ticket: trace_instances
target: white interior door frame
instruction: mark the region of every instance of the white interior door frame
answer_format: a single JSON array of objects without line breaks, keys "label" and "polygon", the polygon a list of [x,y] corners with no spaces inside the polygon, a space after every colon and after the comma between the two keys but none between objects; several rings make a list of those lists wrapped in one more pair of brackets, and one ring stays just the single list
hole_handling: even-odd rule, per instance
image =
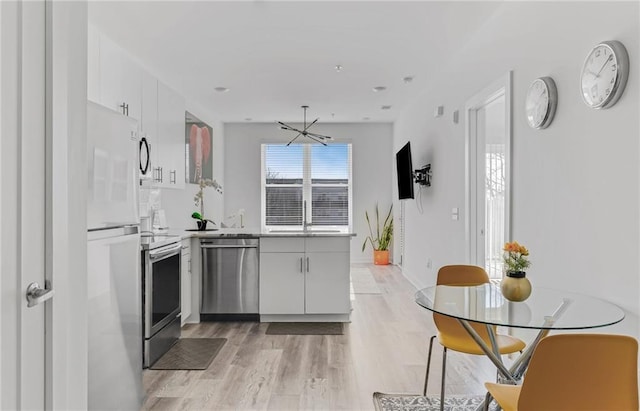
[{"label": "white interior door frame", "polygon": [[511,154],[512,122],[511,118],[512,108],[512,70],[507,73],[470,98],[465,105],[465,237],[466,241],[465,254],[467,263],[484,266],[484,262],[477,261],[476,251],[478,246],[479,226],[476,201],[478,193],[477,179],[475,175],[477,168],[477,127],[476,114],[484,107],[501,96],[505,96],[505,163],[506,167],[505,182],[505,239],[511,239]]},{"label": "white interior door frame", "polygon": [[2,230],[0,245],[2,268],[0,279],[1,286],[0,369],[0,409],[45,409],[45,388],[50,386],[50,381],[45,380],[45,310],[50,310],[50,303],[44,303],[31,307],[27,306],[26,291],[29,284],[34,281],[44,288],[46,266],[45,249],[45,130],[45,0],[26,2],[1,2],[0,47],[1,130],[0,215]]}]

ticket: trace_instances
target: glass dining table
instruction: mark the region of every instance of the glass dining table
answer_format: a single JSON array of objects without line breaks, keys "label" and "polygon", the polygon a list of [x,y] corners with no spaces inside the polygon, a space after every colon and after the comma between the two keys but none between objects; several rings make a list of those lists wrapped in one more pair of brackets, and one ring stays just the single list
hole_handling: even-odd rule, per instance
[{"label": "glass dining table", "polygon": [[[492,283],[471,286],[454,286],[440,285],[428,287],[420,290],[415,294],[415,302],[430,311],[457,319],[464,328],[496,366],[499,373],[499,382],[519,385],[538,342],[552,330],[586,330],[613,325],[623,320],[625,316],[624,311],[614,304],[595,297],[550,288],[534,287],[528,299],[522,302],[512,302],[503,297],[499,286]],[[539,330],[536,336],[517,359],[507,369],[497,349],[494,326]],[[487,324],[490,345],[486,343],[471,326],[470,322]]]}]

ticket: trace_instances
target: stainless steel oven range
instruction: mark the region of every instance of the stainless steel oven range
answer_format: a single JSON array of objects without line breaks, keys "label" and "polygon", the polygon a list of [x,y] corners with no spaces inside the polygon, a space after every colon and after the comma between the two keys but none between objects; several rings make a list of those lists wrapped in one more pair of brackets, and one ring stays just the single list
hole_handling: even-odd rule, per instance
[{"label": "stainless steel oven range", "polygon": [[172,347],[174,343],[180,338],[180,316],[181,312],[180,295],[181,238],[177,236],[156,236],[145,236],[141,237],[142,251],[142,288],[143,338],[143,367],[148,368]]}]

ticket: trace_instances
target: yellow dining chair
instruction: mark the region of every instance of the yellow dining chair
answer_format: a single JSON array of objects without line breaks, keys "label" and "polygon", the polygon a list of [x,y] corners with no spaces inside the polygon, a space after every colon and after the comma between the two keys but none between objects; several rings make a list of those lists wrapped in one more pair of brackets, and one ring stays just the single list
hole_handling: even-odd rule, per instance
[{"label": "yellow dining chair", "polygon": [[[444,398],[446,367],[446,355],[448,349],[459,352],[477,355],[486,355],[457,320],[458,319],[434,313],[433,317],[437,330],[437,334],[431,337],[429,348],[423,395],[426,395],[431,359],[431,355],[434,340],[437,336],[439,342],[443,347],[442,373],[441,388],[441,404],[440,409],[444,410]],[[463,286],[489,283],[489,277],[483,268],[471,265],[448,265],[440,268],[437,275],[437,285],[456,285]],[[496,339],[500,354],[508,354],[522,351],[526,345],[522,340],[506,335],[497,334]],[[486,343],[491,348],[489,335],[485,324],[471,323],[471,325]],[[497,327],[493,326],[494,332]]]},{"label": "yellow dining chair", "polygon": [[630,336],[599,334],[560,334],[543,338],[535,349],[523,382],[521,386],[490,383],[484,383],[487,389],[504,411],[588,411],[637,411],[639,406],[638,391],[638,341]]}]

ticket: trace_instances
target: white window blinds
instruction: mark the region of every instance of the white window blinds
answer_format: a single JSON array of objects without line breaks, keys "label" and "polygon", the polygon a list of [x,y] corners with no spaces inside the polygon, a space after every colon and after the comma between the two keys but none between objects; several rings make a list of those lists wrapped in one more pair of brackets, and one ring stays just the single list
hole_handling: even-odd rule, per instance
[{"label": "white window blinds", "polygon": [[263,180],[263,225],[267,228],[271,227],[290,228],[303,228],[306,223],[309,228],[316,226],[325,227],[349,228],[351,220],[351,144],[316,145],[310,144],[293,144],[289,146],[277,144],[266,144],[262,146]]}]

